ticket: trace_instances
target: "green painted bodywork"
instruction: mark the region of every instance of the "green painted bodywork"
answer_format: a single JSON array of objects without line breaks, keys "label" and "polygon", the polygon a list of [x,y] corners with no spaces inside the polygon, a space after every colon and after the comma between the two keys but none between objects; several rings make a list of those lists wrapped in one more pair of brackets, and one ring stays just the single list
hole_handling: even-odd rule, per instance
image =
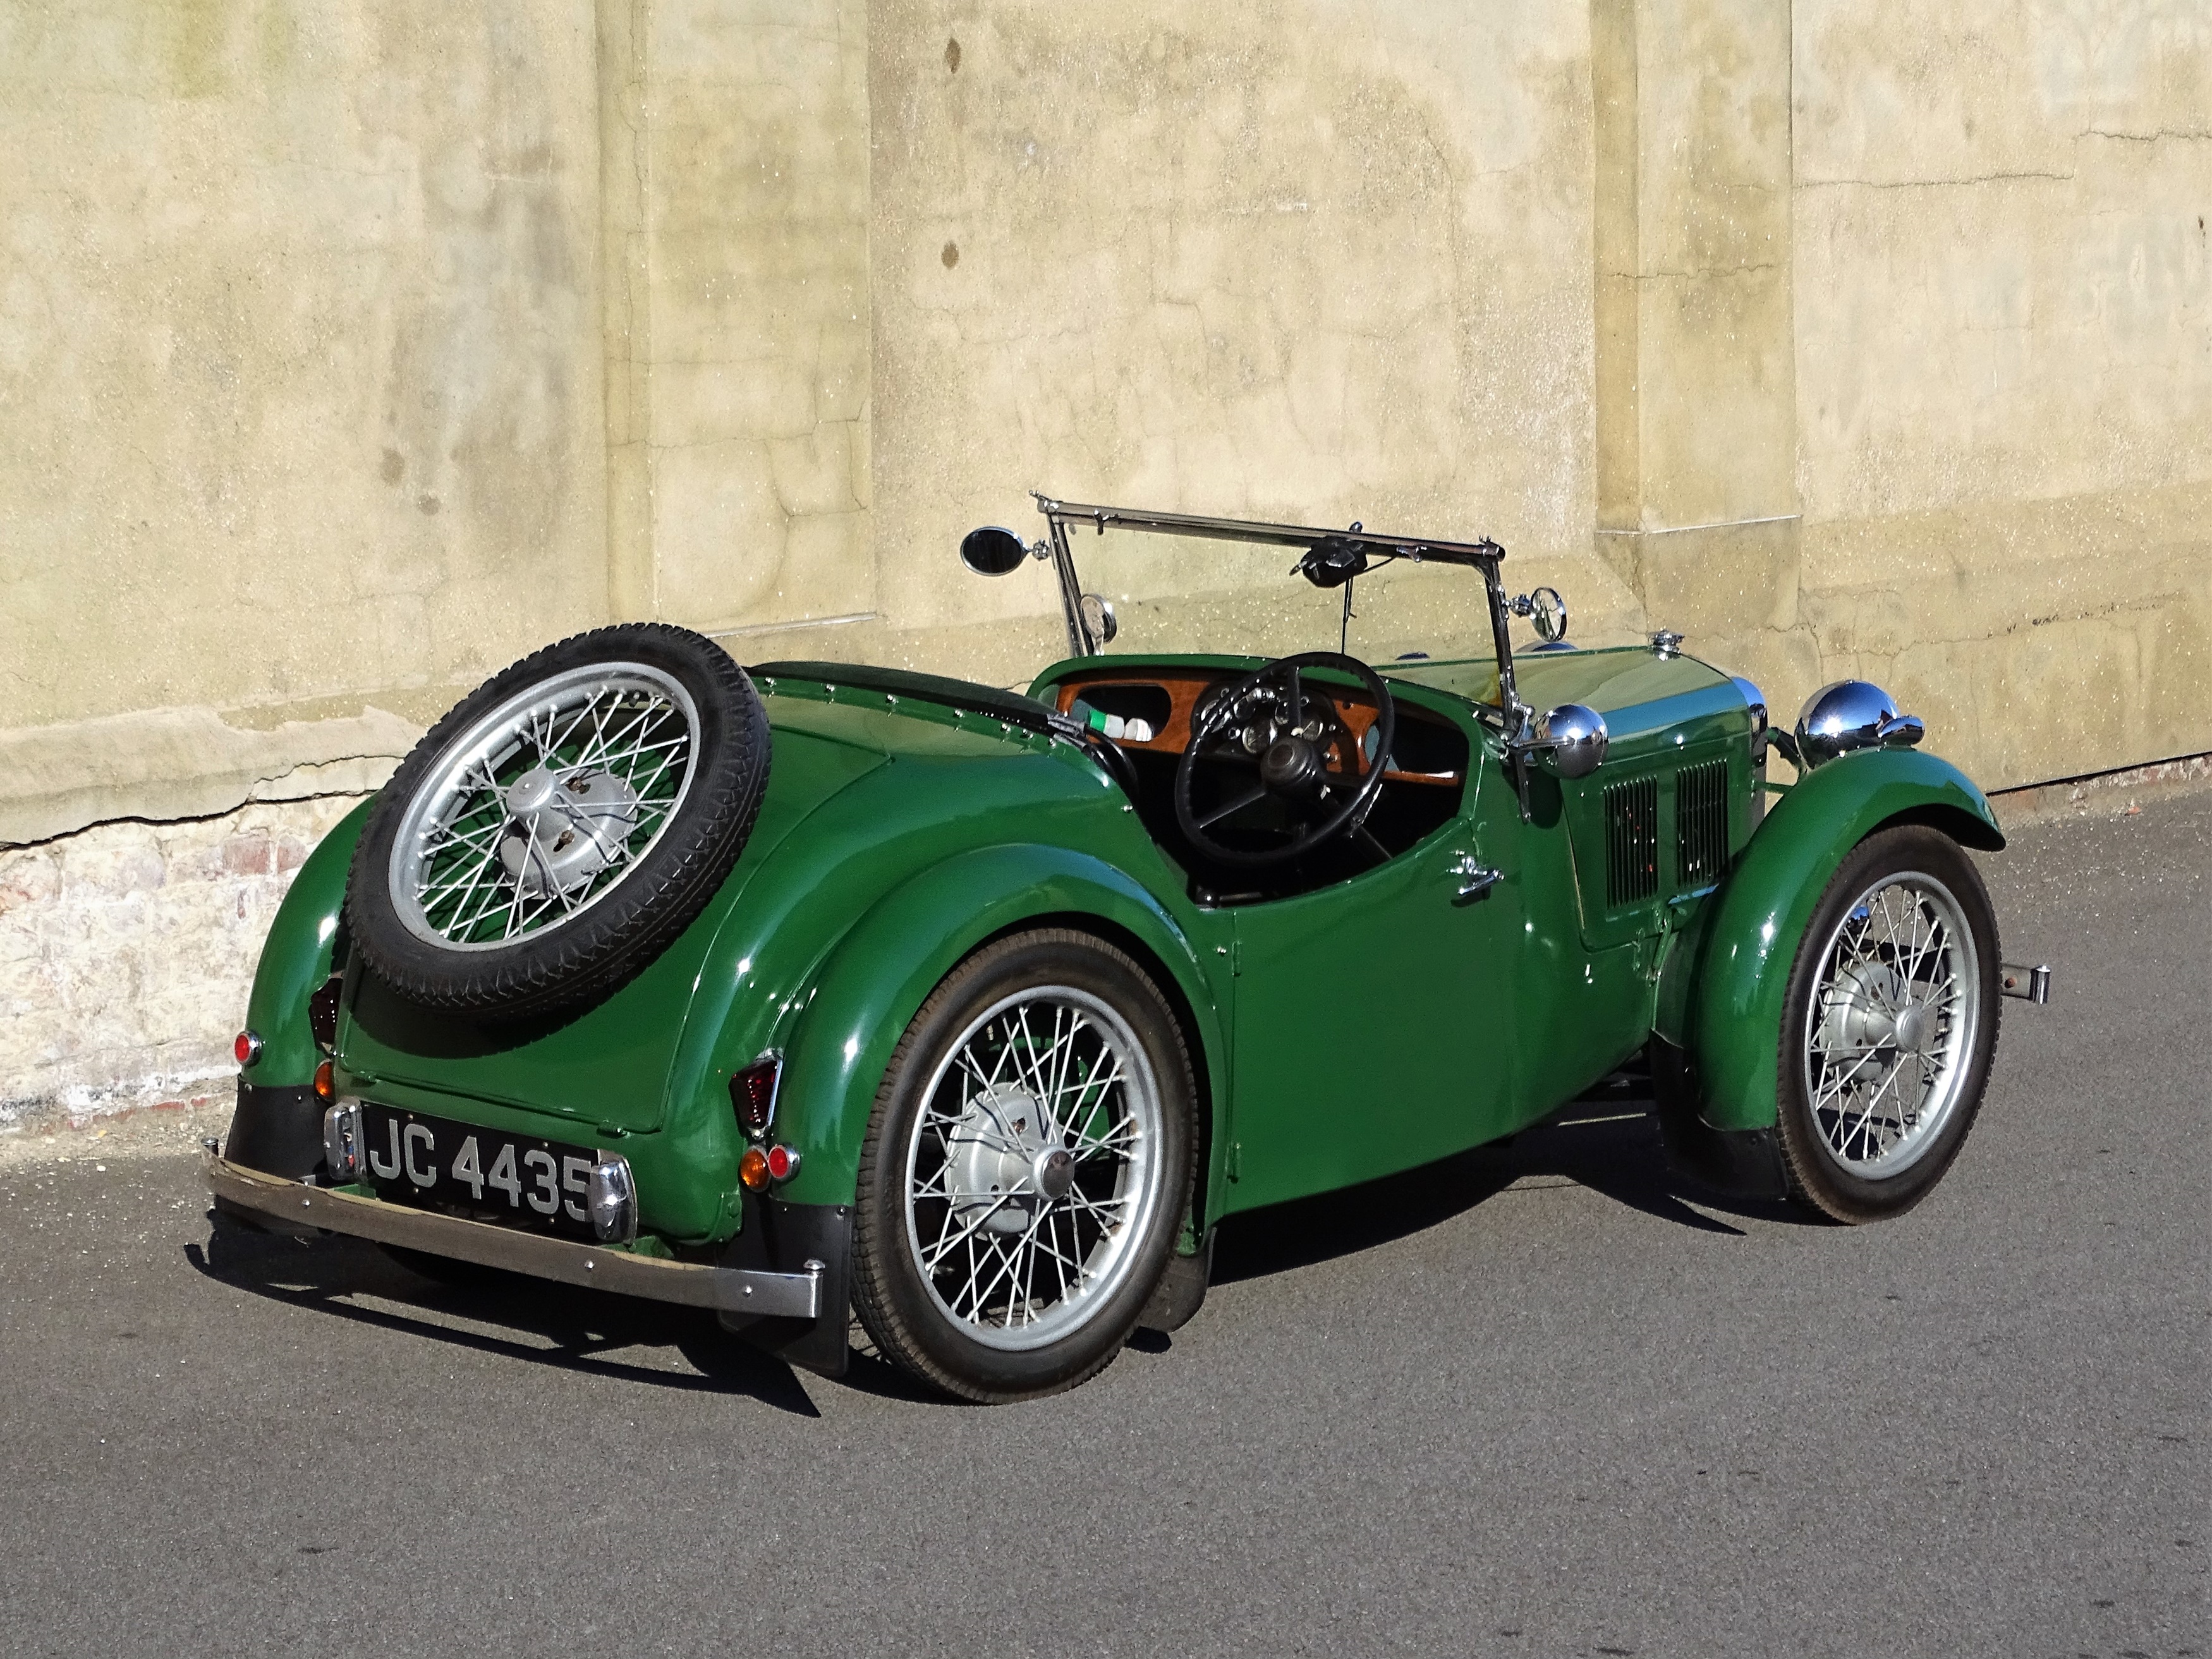
[{"label": "green painted bodywork", "polygon": [[[771,1048],[786,1059],[775,1137],[803,1154],[781,1196],[805,1204],[851,1201],[862,1136],[894,1047],[931,988],[976,946],[1013,928],[1055,924],[1100,933],[1139,959],[1178,1010],[1200,1085],[1206,1147],[1194,1223],[1396,1171],[1508,1133],[1546,1115],[1639,1049],[1657,1024],[1701,1050],[1719,1124],[1771,1122],[1776,981],[1828,871],[1870,827],[1903,812],[1949,813],[1995,836],[1986,804],[1951,768],[1920,754],[1857,755],[1810,775],[1759,823],[1747,707],[1729,680],[1703,663],[1640,649],[1537,653],[1518,662],[1521,696],[1537,708],[1581,701],[1607,715],[1612,753],[1593,777],[1567,785],[1531,769],[1526,816],[1497,732],[1494,664],[1424,661],[1384,665],[1400,698],[1457,725],[1471,756],[1458,813],[1413,847],[1350,881],[1261,904],[1206,907],[1103,770],[1078,744],[930,700],[793,678],[762,683],[775,746],[759,823],[719,894],[680,938],[634,980],[583,1012],[536,1025],[480,1025],[404,1004],[360,972],[349,974],[338,1035],[339,1086],[375,1099],[508,1131],[619,1149],[637,1175],[642,1228],[667,1243],[699,1246],[729,1238],[744,1220],[729,1078]],[[1603,880],[1604,789],[1650,775],[1665,795],[1681,765],[1711,758],[1727,762],[1729,872],[1694,885],[1663,860],[1654,894],[1609,905]],[[309,858],[270,931],[251,1006],[266,1047],[250,1081],[304,1083],[315,1064],[304,1001],[325,976],[360,813],[354,814]],[[1033,696],[1084,668],[1136,672],[1136,659],[1062,662],[1039,676]],[[1184,656],[1145,661],[1243,673],[1258,659]],[[1457,902],[1468,861],[1501,872],[1484,898]]]}]

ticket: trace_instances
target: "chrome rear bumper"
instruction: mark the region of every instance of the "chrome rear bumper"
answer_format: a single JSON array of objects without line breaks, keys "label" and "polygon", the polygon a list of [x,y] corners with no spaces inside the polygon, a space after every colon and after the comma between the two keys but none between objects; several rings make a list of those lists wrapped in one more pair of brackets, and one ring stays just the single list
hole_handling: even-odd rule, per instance
[{"label": "chrome rear bumper", "polygon": [[672,1261],[473,1221],[313,1186],[255,1170],[210,1153],[204,1170],[210,1191],[229,1206],[268,1218],[289,1230],[319,1229],[597,1290],[755,1316],[815,1319],[820,1311],[823,1264],[811,1261],[804,1273],[787,1273]]}]

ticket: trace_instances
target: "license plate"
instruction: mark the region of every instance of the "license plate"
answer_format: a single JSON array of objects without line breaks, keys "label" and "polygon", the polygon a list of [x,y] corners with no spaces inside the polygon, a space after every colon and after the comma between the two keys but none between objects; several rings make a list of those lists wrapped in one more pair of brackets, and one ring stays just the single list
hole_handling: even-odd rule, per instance
[{"label": "license plate", "polygon": [[587,1207],[589,1173],[598,1154],[582,1146],[505,1133],[363,1101],[361,1105],[362,1143],[370,1182],[380,1198],[595,1243]]}]

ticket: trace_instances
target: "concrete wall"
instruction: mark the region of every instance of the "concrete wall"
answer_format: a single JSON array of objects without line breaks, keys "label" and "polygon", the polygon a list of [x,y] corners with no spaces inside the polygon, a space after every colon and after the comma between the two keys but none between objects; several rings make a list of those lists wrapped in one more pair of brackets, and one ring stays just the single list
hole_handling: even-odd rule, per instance
[{"label": "concrete wall", "polygon": [[249,805],[222,816],[169,823],[113,821],[33,847],[0,849],[0,1129],[58,1111],[75,1118],[223,1094],[236,1070],[230,1050],[260,945],[291,878],[316,841],[357,804],[357,798],[327,797],[307,803]]},{"label": "concrete wall", "polygon": [[713,633],[877,613],[870,514],[868,11],[860,0],[604,0],[602,102],[610,297],[608,348],[615,538],[611,552],[618,605],[624,616],[669,617]]},{"label": "concrete wall", "polygon": [[2212,747],[2212,14],[2197,0],[1929,6],[1891,0],[1800,0],[1795,9],[1797,477],[1803,509],[1800,612],[1827,672],[1866,672],[1922,711],[1943,746],[1997,785],[2020,783]]},{"label": "concrete wall", "polygon": [[[153,835],[166,899],[202,917],[159,935],[212,963],[207,1006],[238,1006],[262,913],[202,880],[199,842],[118,819],[309,837],[340,798],[371,787],[459,690],[538,642],[615,617],[666,617],[718,634],[738,656],[847,655],[1015,682],[1060,647],[1048,583],[966,578],[952,549],[973,523],[1036,524],[1024,493],[1498,536],[1516,581],[1564,588],[1586,643],[1669,624],[1790,708],[1826,678],[1868,673],[1928,718],[1935,745],[1996,787],[2212,749],[2212,28],[2197,0],[1559,0],[1510,7],[1282,0],[1067,7],[1031,0],[499,0],[462,9],[401,0],[1,0],[0,495],[0,844],[27,844],[0,903],[0,1116],[21,1103],[219,1065],[222,1020],[141,989],[78,1036],[99,893],[102,836]],[[1206,625],[1261,628],[1274,598],[1165,570]],[[1376,652],[1479,633],[1466,585],[1428,576],[1418,641],[1370,637]]]},{"label": "concrete wall", "polygon": [[222,811],[298,767],[392,759],[412,725],[534,643],[606,617],[594,33],[589,5],[527,0],[456,7],[424,1],[85,0],[63,8],[10,0],[0,15],[0,840],[35,840],[105,817]]},{"label": "concrete wall", "polygon": [[[1494,8],[1231,3],[1199,9],[1164,0],[1109,7],[878,5],[872,46],[878,519],[885,608],[908,630],[951,627],[981,607],[1032,611],[1053,603],[1045,580],[964,581],[947,556],[973,523],[1038,524],[1023,491],[1255,516],[1492,533],[1514,549],[1519,568],[1577,592],[1593,623],[1633,626],[1629,596],[1592,550],[1591,185],[1588,13],[1581,4]],[[958,645],[1010,678],[1018,662],[963,635]]]}]

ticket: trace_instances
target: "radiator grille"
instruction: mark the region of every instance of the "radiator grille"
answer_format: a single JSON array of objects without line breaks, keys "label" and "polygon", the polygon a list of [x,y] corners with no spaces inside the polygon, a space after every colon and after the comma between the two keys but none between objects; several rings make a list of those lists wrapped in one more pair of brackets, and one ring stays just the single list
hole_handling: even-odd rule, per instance
[{"label": "radiator grille", "polygon": [[1682,769],[1677,775],[1676,824],[1679,877],[1683,887],[1704,886],[1719,878],[1728,856],[1728,764],[1725,759],[1717,759]]},{"label": "radiator grille", "polygon": [[1607,784],[1603,792],[1607,844],[1607,897],[1609,908],[1653,896],[1658,887],[1657,779],[1648,777]]}]

